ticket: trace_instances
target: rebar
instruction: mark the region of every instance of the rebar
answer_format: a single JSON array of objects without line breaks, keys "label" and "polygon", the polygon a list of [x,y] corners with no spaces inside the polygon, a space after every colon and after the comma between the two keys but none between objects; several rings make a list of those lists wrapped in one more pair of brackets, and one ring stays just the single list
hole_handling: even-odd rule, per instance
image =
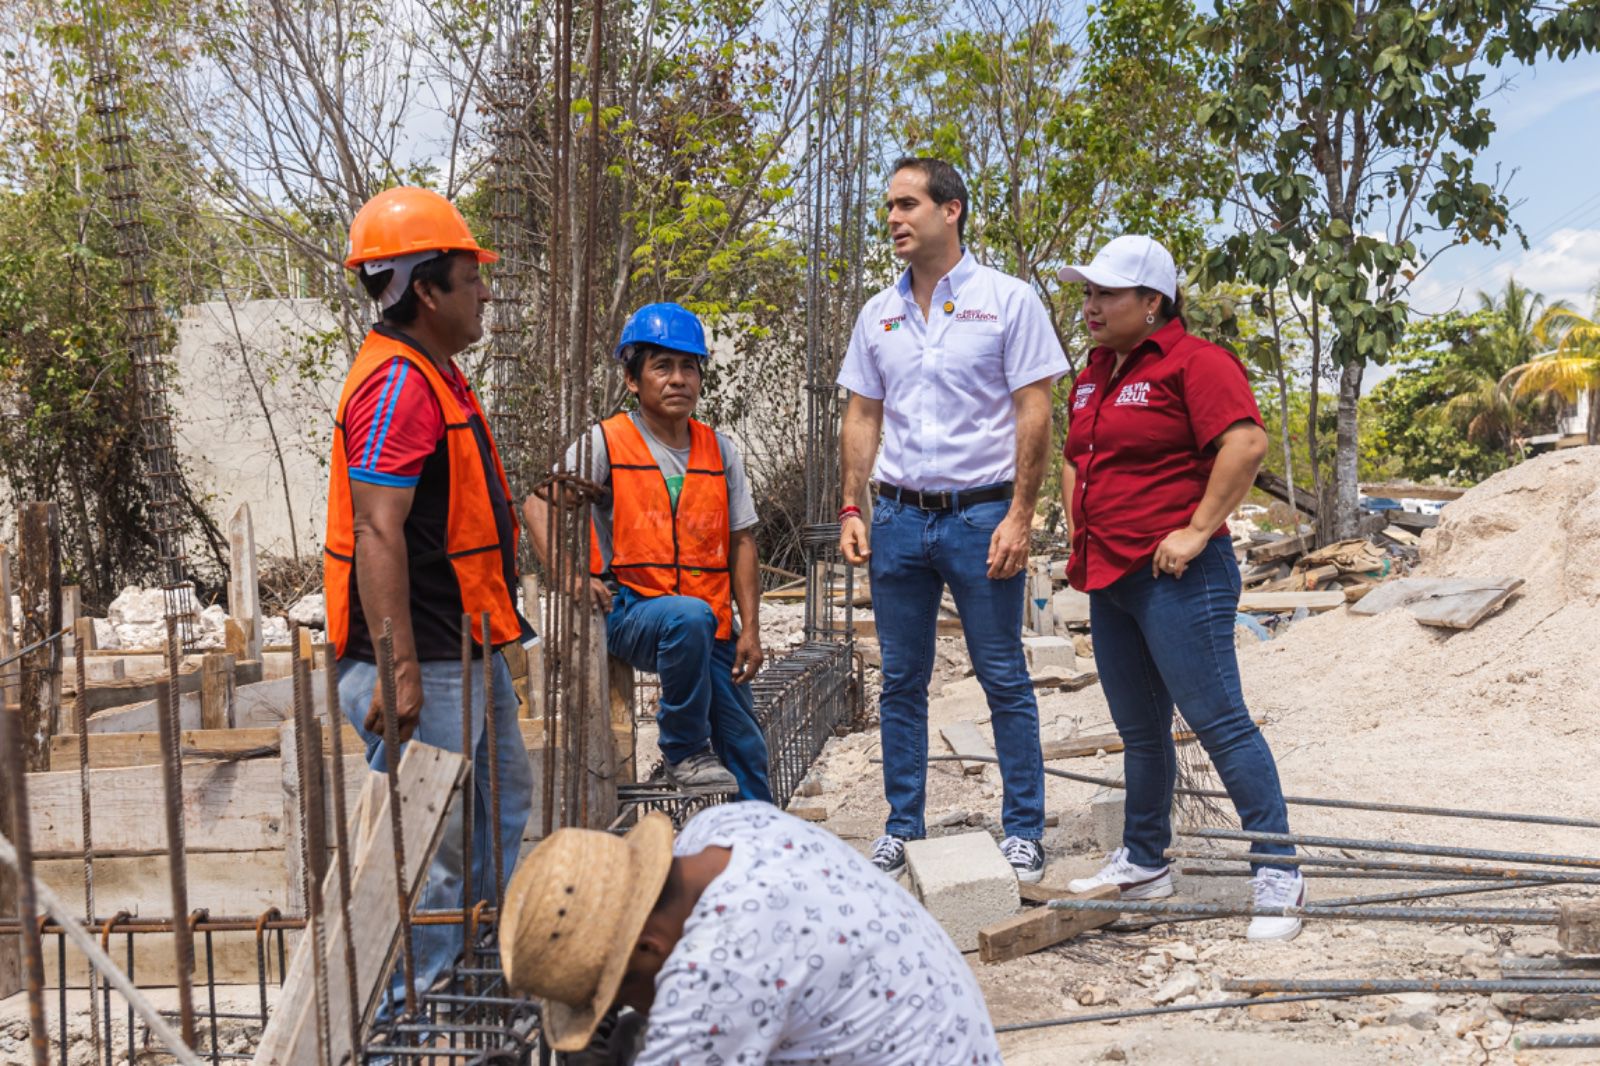
[{"label": "rebar", "polygon": [[1536,882],[1525,882],[1508,884],[1501,882],[1476,882],[1458,886],[1441,887],[1361,896],[1350,896],[1318,901],[1316,905],[1326,907],[1367,905],[1492,892],[1509,891],[1545,886]]},{"label": "rebar", "polygon": [[1267,860],[1276,865],[1325,867],[1363,871],[1395,871],[1431,877],[1461,877],[1549,883],[1600,884],[1600,876],[1585,871],[1545,870],[1460,864],[1417,863],[1377,859],[1365,860],[1341,857],[1296,855],[1267,857],[1259,853],[1213,853],[1198,849],[1169,848],[1163,854],[1169,858],[1203,858],[1218,861],[1259,863]]},{"label": "rebar", "polygon": [[1213,917],[1252,917],[1259,916],[1398,921],[1452,924],[1470,923],[1483,924],[1552,925],[1559,921],[1559,911],[1549,908],[1421,908],[1366,906],[1332,906],[1313,904],[1297,907],[1265,907],[1203,902],[1057,899],[1049,901],[1048,908],[1059,910],[1113,912],[1162,915],[1183,915]]},{"label": "rebar", "polygon": [[[493,701],[493,687],[494,653],[491,637],[490,614],[485,610],[480,618],[483,699],[490,793],[490,825],[486,828],[490,835],[494,882],[493,897],[497,910],[503,905],[504,863],[501,828],[501,808],[498,729]],[[475,761],[475,752],[469,751],[464,753],[469,762]],[[471,858],[469,854],[463,858],[470,870]]]},{"label": "rebar", "polygon": [[384,758],[389,802],[393,852],[396,866],[396,886],[407,1016],[416,1013],[415,965],[410,906],[398,773],[401,743],[398,726],[397,688],[395,674],[392,619],[385,617],[377,650],[384,735]]},{"label": "rebar", "polygon": [[[1479,810],[1383,803],[1290,795],[1284,797],[1285,804],[1327,808],[1475,820],[1585,828],[1600,828],[1600,821],[1563,816],[1484,811]],[[1046,767],[1044,771],[1047,775],[1105,788],[1124,790],[1125,783],[1115,779]],[[1225,791],[1177,787],[1173,794],[1213,799],[1230,799]],[[930,755],[929,761],[956,761],[998,763],[998,758],[969,755]]]},{"label": "rebar", "polygon": [[[167,677],[158,681],[156,698],[158,734],[162,752],[162,769],[170,886],[173,916],[189,915],[182,776],[180,704],[178,665],[181,659],[177,618],[169,615],[166,620]],[[191,1047],[195,1042],[193,993],[191,979],[193,964],[193,945],[189,925],[181,920],[174,926],[175,978],[178,990],[182,1039]]]},{"label": "rebar", "polygon": [[1565,1033],[1549,1032],[1533,1034],[1520,1034],[1515,1039],[1515,1046],[1519,1049],[1581,1049],[1600,1048],[1600,1033]]},{"label": "rebar", "polygon": [[1222,980],[1223,990],[1239,992],[1338,995],[1388,995],[1418,992],[1440,994],[1565,994],[1588,995],[1600,994],[1600,980],[1540,981],[1497,979],[1400,979],[1378,978],[1342,979],[1295,979],[1246,978]]},{"label": "rebar", "polygon": [[0,754],[4,759],[11,792],[12,824],[0,828],[15,833],[14,863],[17,873],[17,919],[23,934],[23,966],[28,1002],[30,1042],[35,1066],[47,1066],[49,1041],[44,1011],[44,974],[41,927],[36,918],[39,911],[31,845],[31,816],[28,802],[26,766],[19,712],[0,707]]},{"label": "rebar", "polygon": [[[463,612],[461,619],[461,707],[462,751],[466,764],[461,787],[462,819],[462,852],[465,875],[463,879],[462,907],[469,907],[473,902],[473,840],[476,799],[475,758],[472,723],[472,619],[470,613]],[[472,939],[464,922],[462,942],[462,959],[470,964],[472,956]]]},{"label": "rebar", "polygon": [[[1197,828],[1176,829],[1177,836],[1350,849],[1418,855],[1581,868],[1600,870],[1600,858],[1593,857],[1509,851],[1393,841],[1378,841],[1307,834],[1275,833],[1219,828]],[[1278,857],[1262,855],[1257,861],[1274,861]]]},{"label": "rebar", "polygon": [[[76,624],[75,669],[75,689],[74,702],[80,794],[85,920],[92,924],[95,907],[94,882],[94,859],[90,792],[86,658],[90,637],[93,633],[93,620],[79,619]],[[92,975],[87,987],[92,1041],[96,1062],[99,1057],[102,1044],[96,998],[98,979]]]},{"label": "rebar", "polygon": [[1032,1022],[1016,1023],[994,1026],[996,1034],[1093,1022],[1116,1022],[1136,1018],[1181,1013],[1247,1007],[1268,1004],[1320,1001],[1345,997],[1318,994],[1303,994],[1261,998],[1256,997],[1185,1004],[1171,1004],[1153,1007],[1088,1013]]},{"label": "rebar", "polygon": [[296,736],[297,767],[300,780],[299,799],[300,837],[305,884],[304,889],[312,947],[313,988],[318,1062],[325,1066],[330,1066],[331,1042],[329,991],[326,967],[326,931],[324,919],[322,890],[327,856],[323,798],[320,785],[322,749],[313,708],[310,687],[311,668],[309,638],[297,623],[291,623],[290,639],[292,651],[291,670],[293,725]]},{"label": "rebar", "polygon": [[[343,943],[349,1004],[359,1003],[359,987],[354,939],[348,932],[352,929],[351,892],[351,858],[349,852],[348,817],[346,808],[343,741],[343,717],[340,698],[337,662],[332,644],[327,644],[325,654],[325,685],[327,710],[331,734],[331,783],[339,883],[340,916],[344,930]],[[359,1047],[360,1019],[353,1008],[345,1012],[349,1026],[350,1048]]]},{"label": "rebar", "polygon": [[71,631],[65,628],[56,632],[14,652],[10,655],[0,660],[0,669],[20,660],[30,653],[66,636]]}]

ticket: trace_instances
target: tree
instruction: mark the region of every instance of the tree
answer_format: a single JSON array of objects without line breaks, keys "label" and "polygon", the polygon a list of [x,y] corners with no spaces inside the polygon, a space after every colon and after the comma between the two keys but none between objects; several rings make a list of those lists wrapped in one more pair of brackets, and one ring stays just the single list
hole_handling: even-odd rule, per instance
[{"label": "tree", "polygon": [[1205,143],[1192,116],[1201,101],[1199,49],[1184,35],[1188,6],[1174,0],[1120,0],[1092,8],[1082,29],[1060,23],[1061,6],[1049,0],[976,0],[940,10],[931,35],[911,34],[891,59],[887,139],[897,150],[941,156],[962,170],[972,200],[966,242],[981,257],[1009,273],[1027,279],[1042,293],[1074,366],[1082,349],[1072,342],[1077,313],[1077,287],[1059,288],[1054,269],[1093,254],[1107,239],[1125,232],[1155,233],[1182,263],[1198,252],[1228,181],[1224,159]]},{"label": "tree", "polygon": [[1573,405],[1581,394],[1587,398],[1586,444],[1600,444],[1600,288],[1597,288],[1597,308],[1592,317],[1585,317],[1567,308],[1554,307],[1543,315],[1534,331],[1536,338],[1546,344],[1555,343],[1555,348],[1510,370],[1505,378],[1515,396],[1522,397],[1542,394],[1555,396]]},{"label": "tree", "polygon": [[1216,97],[1200,111],[1205,126],[1232,154],[1239,180],[1232,201],[1238,209],[1238,229],[1205,255],[1199,274],[1205,284],[1241,277],[1266,289],[1285,284],[1301,306],[1315,303],[1331,324],[1327,354],[1340,369],[1334,499],[1319,533],[1327,539],[1356,533],[1360,391],[1364,367],[1387,359],[1408,325],[1407,291],[1414,280],[1448,247],[1473,241],[1498,244],[1512,229],[1505,189],[1479,180],[1472,157],[1487,145],[1495,126],[1484,107],[1487,73],[1508,58],[1565,57],[1600,43],[1600,7],[1581,3],[1551,10],[1509,0],[1451,0],[1423,9],[1408,0],[1278,0],[1216,0],[1214,14],[1198,18],[1197,35],[1215,62],[1210,76]]}]

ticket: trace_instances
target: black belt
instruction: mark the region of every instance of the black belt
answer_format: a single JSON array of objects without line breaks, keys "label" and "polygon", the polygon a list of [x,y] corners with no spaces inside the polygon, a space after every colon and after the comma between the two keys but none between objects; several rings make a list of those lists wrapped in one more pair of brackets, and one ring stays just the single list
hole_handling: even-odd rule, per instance
[{"label": "black belt", "polygon": [[934,512],[955,510],[960,507],[1012,499],[1015,487],[1011,481],[977,490],[953,490],[934,492],[922,492],[902,488],[886,483],[878,483],[878,493],[881,497],[924,510]]}]

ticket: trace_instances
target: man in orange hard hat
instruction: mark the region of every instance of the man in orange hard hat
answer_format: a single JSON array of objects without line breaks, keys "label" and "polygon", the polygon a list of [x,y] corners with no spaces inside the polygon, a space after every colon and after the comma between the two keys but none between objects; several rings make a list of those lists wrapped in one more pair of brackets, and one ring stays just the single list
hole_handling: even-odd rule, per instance
[{"label": "man in orange hard hat", "polygon": [[[452,358],[482,337],[484,309],[492,297],[479,268],[497,256],[479,247],[458,210],[439,193],[401,186],[379,193],[359,211],[352,225],[347,262],[381,310],[345,380],[334,426],[324,563],[328,638],[338,655],[340,708],[362,737],[373,770],[387,767],[376,651],[385,620],[391,623],[399,736],[458,752],[463,748],[462,640],[470,636],[474,658],[492,655],[492,692],[484,693],[481,668],[469,670],[476,827],[469,877],[461,848],[461,804],[454,806],[419,907],[447,910],[495,897],[492,833],[498,833],[503,855],[502,886],[515,862],[532,803],[531,767],[517,727],[518,704],[507,665],[496,648],[534,635],[515,607],[517,524],[506,478],[479,401]],[[424,990],[455,957],[460,933],[443,926],[420,926],[415,930],[416,985]],[[498,736],[499,824],[492,824],[486,718],[492,713]],[[403,976],[396,974],[394,1001],[404,1000]],[[479,619],[488,616],[489,640],[482,641]],[[474,620],[464,635],[463,614]]]}]

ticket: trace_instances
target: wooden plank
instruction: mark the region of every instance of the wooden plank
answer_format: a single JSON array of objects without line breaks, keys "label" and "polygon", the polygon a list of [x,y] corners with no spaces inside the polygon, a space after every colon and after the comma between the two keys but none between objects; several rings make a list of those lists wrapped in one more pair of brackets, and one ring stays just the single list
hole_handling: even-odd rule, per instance
[{"label": "wooden plank", "polygon": [[1310,534],[1290,536],[1247,549],[1246,558],[1250,563],[1259,564],[1285,561],[1306,553],[1314,548],[1314,537]]},{"label": "wooden plank", "polygon": [[[20,595],[22,622],[19,645],[24,646],[56,633],[61,627],[61,601],[60,518],[54,502],[30,502],[23,505],[20,526]],[[27,770],[40,772],[49,766],[49,735],[60,730],[61,671],[62,655],[59,641],[53,641],[29,653],[21,662],[19,702],[23,716],[18,724]]]},{"label": "wooden plank", "polygon": [[[280,760],[257,759],[222,763],[198,763],[185,766],[183,793],[186,846],[188,853],[274,850],[283,848]],[[107,855],[166,854],[165,826],[160,816],[161,766],[137,766],[90,771],[90,788],[94,798],[93,829],[96,854]],[[82,856],[79,773],[70,771],[31,774],[28,784],[35,852],[41,858]]]},{"label": "wooden plank", "polygon": [[[545,698],[544,643],[540,641],[523,649],[525,662],[525,667],[523,712],[525,717],[540,720],[544,718]],[[533,575],[524,575],[521,580],[525,615],[536,630],[543,624],[538,578]]]},{"label": "wooden plank", "polygon": [[1029,559],[1027,566],[1025,613],[1024,624],[1038,635],[1055,635],[1057,622],[1053,607],[1053,584],[1050,574],[1050,560],[1044,556]]},{"label": "wooden plank", "polygon": [[[158,682],[167,679],[163,669],[160,674],[146,677],[138,677],[122,681],[88,685],[85,697],[87,711],[92,715],[111,709],[124,709],[154,700]],[[199,693],[201,678],[198,664],[192,667],[179,670],[178,689],[180,693]]]},{"label": "wooden plank", "polygon": [[1374,615],[1397,607],[1408,606],[1430,599],[1443,599],[1483,591],[1504,591],[1508,593],[1521,587],[1524,579],[1511,577],[1467,578],[1437,578],[1407,577],[1384,582],[1349,609],[1353,615]]},{"label": "wooden plank", "polygon": [[[128,706],[106,709],[93,714],[88,719],[87,730],[91,735],[126,733],[153,732],[157,730],[159,716],[166,712],[155,698]],[[200,692],[192,691],[179,695],[179,728],[185,730],[195,730],[201,727],[203,719]]]},{"label": "wooden plank", "polygon": [[[978,935],[980,960],[986,963],[1000,962],[1024,956],[1055,945],[1082,933],[1117,921],[1121,915],[1114,911],[1080,911],[1054,910],[1045,906],[1027,910],[1020,914],[980,929]],[[1120,898],[1120,892],[1115,886],[1105,885],[1073,898],[1092,900],[1111,900]]]},{"label": "wooden plank", "polygon": [[201,667],[200,709],[202,729],[212,730],[229,728],[233,723],[233,709],[235,686],[233,656],[225,652],[210,652],[203,657]]},{"label": "wooden plank", "polygon": [[577,726],[585,732],[586,756],[584,786],[587,796],[587,818],[582,827],[604,831],[618,813],[618,757],[616,740],[612,732],[609,695],[610,669],[605,637],[605,617],[596,609],[589,623],[590,646],[579,649],[580,661],[588,674],[590,704]]},{"label": "wooden plank", "polygon": [[[943,636],[958,636],[963,634],[962,624],[959,618],[947,618],[941,617],[936,620],[936,635]],[[870,638],[875,639],[877,635],[875,619],[857,617],[852,621],[856,637]]]},{"label": "wooden plank", "polygon": [[990,764],[980,761],[967,761],[967,757],[972,756],[994,759],[996,755],[994,744],[973,721],[960,721],[941,727],[940,734],[952,753],[962,760],[960,764],[964,774],[979,774]]},{"label": "wooden plank", "polygon": [[[364,804],[373,810],[372,828],[361,846],[352,845],[355,861],[352,872],[351,927],[347,930],[337,907],[329,907],[324,964],[329,997],[330,1061],[341,1062],[350,1052],[348,1037],[351,1010],[364,1018],[376,1004],[396,948],[399,926],[396,899],[395,851],[387,789],[372,789],[381,802]],[[425,880],[424,875],[444,828],[451,795],[465,773],[464,757],[414,741],[406,746],[398,769],[403,841],[412,906]],[[253,1060],[259,1066],[303,1066],[318,1061],[311,936],[298,943],[291,969]],[[344,947],[347,938],[355,945],[359,1003],[349,1003]],[[337,899],[336,869],[325,880],[324,896]]]},{"label": "wooden plank", "polygon": [[1274,612],[1291,611],[1303,606],[1315,614],[1345,605],[1345,599],[1342,588],[1325,590],[1268,592],[1264,591],[1246,591],[1241,594],[1239,610],[1249,612]]},{"label": "wooden plank", "polygon": [[1430,597],[1409,605],[1409,610],[1421,624],[1458,630],[1471,629],[1506,603],[1522,584],[1522,579],[1515,579],[1515,583],[1507,587],[1482,589],[1445,596]]},{"label": "wooden plank", "polygon": [[263,631],[259,594],[259,576],[251,513],[248,503],[241,503],[229,521],[228,532],[230,555],[229,616],[238,622],[244,630],[244,647],[241,659],[261,660]]},{"label": "wooden plank", "polygon": [[[1044,761],[1053,761],[1058,759],[1093,756],[1103,751],[1109,754],[1123,751],[1124,744],[1119,734],[1110,732],[1056,740],[1043,741],[1041,747]],[[1174,743],[1184,743],[1193,741],[1197,738],[1192,731],[1178,730],[1173,733]],[[1265,718],[1259,717],[1253,719],[1258,726],[1265,724]]]},{"label": "wooden plank", "polygon": [[609,684],[612,734],[616,748],[617,777],[619,781],[631,783],[637,780],[636,755],[636,716],[633,704],[635,692],[635,676],[631,665],[625,660],[608,655]]},{"label": "wooden plank", "polygon": [[1414,533],[1419,533],[1437,526],[1440,518],[1439,514],[1423,514],[1401,511],[1389,511],[1383,513],[1389,524],[1395,525]]},{"label": "wooden plank", "polygon": [[1318,512],[1318,504],[1314,496],[1298,486],[1291,497],[1286,479],[1262,469],[1255,477],[1255,487],[1282,502],[1290,504],[1306,515],[1315,518]]},{"label": "wooden plank", "polygon": [[[234,727],[239,728],[273,727],[293,718],[293,692],[292,677],[285,676],[236,687],[234,694]],[[311,682],[314,713],[320,717],[327,718],[327,689],[324,670],[313,670]]]},{"label": "wooden plank", "polygon": [[[190,898],[220,916],[258,915],[273,906],[284,908],[282,851],[273,850],[242,853],[188,855],[187,876]],[[124,909],[135,915],[168,916],[171,906],[168,863],[164,856],[96,858],[93,875],[98,913],[106,916]],[[217,975],[225,982],[255,984],[257,965],[253,932],[213,934]],[[142,988],[173,984],[174,951],[170,935],[143,934],[135,936],[135,975]],[[42,861],[36,865],[36,875],[79,915],[83,913],[83,861],[79,858]],[[73,988],[85,987],[89,968],[81,953],[70,947],[67,952],[67,986]],[[54,937],[45,938],[46,978],[50,987],[59,987]],[[195,981],[206,980],[204,944],[197,942]],[[126,942],[114,936],[109,953],[126,967]]]},{"label": "wooden plank", "polygon": [[[219,756],[271,757],[279,754],[278,730],[274,728],[185,730],[180,741],[186,761],[214,760]],[[157,733],[153,732],[89,734],[90,769],[97,769],[158,764],[162,759]],[[77,734],[61,734],[51,739],[52,770],[63,771],[76,768],[77,762]],[[365,749],[356,731],[346,724],[342,739],[346,753],[358,753]],[[331,734],[323,738],[325,756],[331,749]]]},{"label": "wooden plank", "polygon": [[1417,547],[1421,545],[1421,538],[1416,534],[1397,525],[1391,524],[1381,531],[1383,536],[1404,546]]},{"label": "wooden plank", "polygon": [[63,656],[76,655],[76,624],[81,614],[81,588],[77,585],[66,585],[61,588],[61,605],[60,612],[61,626],[70,632],[60,643]]}]

